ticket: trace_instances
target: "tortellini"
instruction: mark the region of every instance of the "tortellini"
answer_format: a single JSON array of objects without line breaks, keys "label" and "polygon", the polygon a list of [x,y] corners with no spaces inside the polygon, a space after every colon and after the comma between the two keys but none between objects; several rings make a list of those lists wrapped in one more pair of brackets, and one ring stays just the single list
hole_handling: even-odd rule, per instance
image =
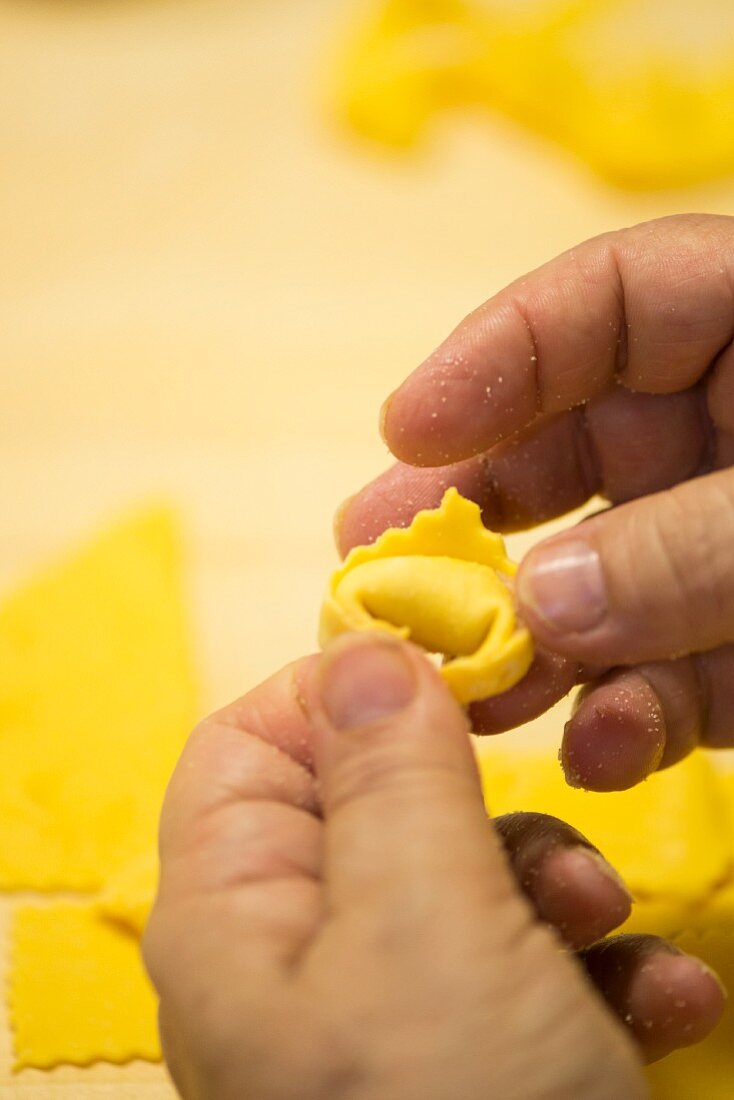
[{"label": "tortellini", "polygon": [[408,528],[386,530],[372,545],[355,547],[332,576],[321,613],[319,640],[322,646],[338,634],[351,630],[381,630],[408,639],[427,651],[444,657],[440,672],[457,700],[464,705],[508,690],[525,675],[534,657],[530,632],[518,623],[510,584],[517,567],[507,558],[503,539],[483,526],[479,507],[452,488],[446,491],[439,509],[419,511]]}]

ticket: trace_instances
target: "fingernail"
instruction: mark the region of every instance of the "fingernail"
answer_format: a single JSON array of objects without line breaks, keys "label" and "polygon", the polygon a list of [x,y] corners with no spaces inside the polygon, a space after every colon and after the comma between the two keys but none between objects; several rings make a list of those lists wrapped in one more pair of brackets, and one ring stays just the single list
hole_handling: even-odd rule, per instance
[{"label": "fingernail", "polygon": [[582,540],[571,540],[540,547],[530,552],[519,572],[516,583],[516,593],[521,604],[556,633],[582,633],[596,627],[604,618],[608,609],[604,578],[599,556],[596,551]]},{"label": "fingernail", "polygon": [[379,417],[379,429],[380,435],[385,444],[389,446],[386,433],[386,422],[388,411],[394,395],[394,392],[386,398],[381,407]]},{"label": "fingernail", "polygon": [[[578,712],[588,695],[588,688],[585,690],[583,685],[575,693],[571,701],[570,714],[570,718],[573,718]],[[568,726],[568,721],[565,725]]]},{"label": "fingernail", "polygon": [[[562,768],[566,784],[573,789],[584,789],[584,785],[580,774],[577,770],[573,758],[573,753],[568,751],[564,743],[558,753],[558,758]],[[566,723],[564,730],[564,734],[567,729],[570,723]]]},{"label": "fingernail", "polygon": [[406,656],[399,645],[386,640],[370,640],[340,646],[336,653],[326,653],[322,670],[321,695],[324,708],[330,721],[337,729],[348,730],[383,721],[406,707],[414,696],[416,687],[415,674]]},{"label": "fingernail", "polygon": [[[717,972],[700,959],[696,958],[695,960],[699,965],[701,972],[709,976],[719,988],[725,1000],[728,1000],[729,996],[729,991],[723,980]],[[694,956],[688,956],[692,958]]]},{"label": "fingernail", "polygon": [[583,855],[606,879],[614,884],[624,895],[631,902],[635,900],[624,881],[615,868],[597,851],[582,846],[575,850],[579,853]]}]

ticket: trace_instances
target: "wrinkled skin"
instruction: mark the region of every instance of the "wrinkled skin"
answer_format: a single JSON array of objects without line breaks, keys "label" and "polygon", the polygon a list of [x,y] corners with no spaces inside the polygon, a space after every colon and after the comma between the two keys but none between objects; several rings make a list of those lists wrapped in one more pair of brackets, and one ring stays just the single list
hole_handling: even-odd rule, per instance
[{"label": "wrinkled skin", "polygon": [[161,821],[161,889],[143,942],[147,964],[161,997],[161,1030],[166,1058],[182,1097],[200,1100],[485,1100],[489,1095],[509,1100],[636,1100],[647,1095],[641,1064],[706,1035],[721,1013],[724,996],[714,976],[701,964],[654,937],[604,937],[629,914],[630,899],[614,872],[578,833],[555,819],[527,813],[488,822],[467,729],[467,719],[429,662],[413,647],[386,636],[343,635],[323,655],[299,661],[197,727],[170,784]]}]

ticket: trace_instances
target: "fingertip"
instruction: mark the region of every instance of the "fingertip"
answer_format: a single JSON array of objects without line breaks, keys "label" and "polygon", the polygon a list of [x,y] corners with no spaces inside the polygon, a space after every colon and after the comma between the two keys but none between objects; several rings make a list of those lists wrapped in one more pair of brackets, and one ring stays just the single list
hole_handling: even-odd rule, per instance
[{"label": "fingertip", "polygon": [[683,954],[660,951],[641,964],[631,981],[628,996],[628,1012],[631,1018],[628,1024],[645,1051],[647,1061],[655,1061],[676,1050],[702,1041],[718,1023],[723,1013],[726,1000],[726,992],[718,976],[697,958]]},{"label": "fingertip", "polygon": [[[484,369],[469,364],[463,353],[448,344],[432,355],[391,394],[381,411],[380,424],[382,437],[397,460],[415,467],[441,467],[476,455],[524,425],[526,418],[517,415],[504,433],[500,428],[502,407],[492,395],[492,389]],[[510,406],[516,383],[508,373],[505,398]]]},{"label": "fingertip", "polygon": [[390,470],[344,500],[336,510],[333,522],[333,535],[338,554],[343,560],[353,548],[372,544],[389,528],[400,528],[408,526],[421,506],[434,508],[440,501],[430,500],[428,504],[416,506],[410,492],[410,485],[394,485],[393,470]]},{"label": "fingertip", "polygon": [[592,946],[581,955],[590,978],[639,1044],[646,1061],[655,1061],[676,1050],[701,1041],[712,1031],[722,1016],[726,999],[726,992],[717,975],[699,959],[684,953],[674,944],[654,936],[642,935],[619,935]]},{"label": "fingertip", "polygon": [[[469,732],[466,716],[451,694],[444,680],[421,649],[408,641],[382,630],[345,632],[332,639],[324,648],[317,665],[308,678],[302,682],[304,708],[314,724],[317,748],[323,746],[325,731],[342,733],[372,728],[389,739],[394,736],[393,726],[405,726],[405,711],[430,712],[436,719],[430,724],[461,725],[462,732]],[[409,727],[418,736],[417,722]]]},{"label": "fingertip", "polygon": [[571,946],[578,949],[589,945],[620,926],[631,913],[632,899],[622,879],[598,852],[583,846],[573,848],[559,848],[549,854],[539,869],[538,881],[535,888],[535,895],[539,900],[539,914],[555,927]]},{"label": "fingertip", "polygon": [[413,376],[412,374],[395,390],[386,398],[381,407],[379,417],[379,433],[385,444],[398,461],[411,465],[420,465],[421,451],[416,446],[412,437],[413,433],[406,429],[406,419],[410,426],[413,403],[408,393],[408,400],[404,400],[403,391],[410,386]]},{"label": "fingertip", "polygon": [[626,672],[612,677],[582,692],[575,712],[565,726],[561,750],[561,762],[569,785],[595,791],[615,791],[628,789],[640,782],[657,769],[664,754],[666,735],[664,712],[656,694],[644,678],[635,672]]},{"label": "fingertip", "polygon": [[340,731],[347,731],[390,720],[412,703],[418,687],[414,666],[405,647],[388,635],[376,634],[372,636],[341,636],[341,644],[331,645],[324,654],[317,681],[321,708],[328,721],[328,725]]},{"label": "fingertip", "polygon": [[624,883],[615,870],[579,832],[565,822],[551,816],[532,812],[517,812],[497,817],[494,823],[518,881],[541,920],[547,923],[571,946],[578,949],[591,944],[623,923],[630,911],[631,897]]}]

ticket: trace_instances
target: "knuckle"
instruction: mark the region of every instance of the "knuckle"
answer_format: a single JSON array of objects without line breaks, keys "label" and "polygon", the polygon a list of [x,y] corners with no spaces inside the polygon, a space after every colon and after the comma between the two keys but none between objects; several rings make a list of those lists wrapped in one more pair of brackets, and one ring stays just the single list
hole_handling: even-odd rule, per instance
[{"label": "knuckle", "polygon": [[731,570],[731,547],[734,543],[734,488],[728,475],[713,475],[694,489],[690,483],[676,488],[661,496],[653,516],[653,536],[657,544],[657,556],[661,571],[661,581],[657,592],[672,592],[675,600],[674,612],[678,625],[700,639],[702,633],[704,645],[713,645],[723,641],[722,631],[734,626],[734,586]]},{"label": "knuckle", "polygon": [[329,813],[333,814],[364,800],[378,798],[393,804],[414,802],[416,789],[420,787],[422,800],[437,796],[460,776],[444,766],[415,758],[414,754],[402,751],[395,739],[389,742],[365,741],[358,751],[347,754],[342,758],[330,778],[328,795]]}]

